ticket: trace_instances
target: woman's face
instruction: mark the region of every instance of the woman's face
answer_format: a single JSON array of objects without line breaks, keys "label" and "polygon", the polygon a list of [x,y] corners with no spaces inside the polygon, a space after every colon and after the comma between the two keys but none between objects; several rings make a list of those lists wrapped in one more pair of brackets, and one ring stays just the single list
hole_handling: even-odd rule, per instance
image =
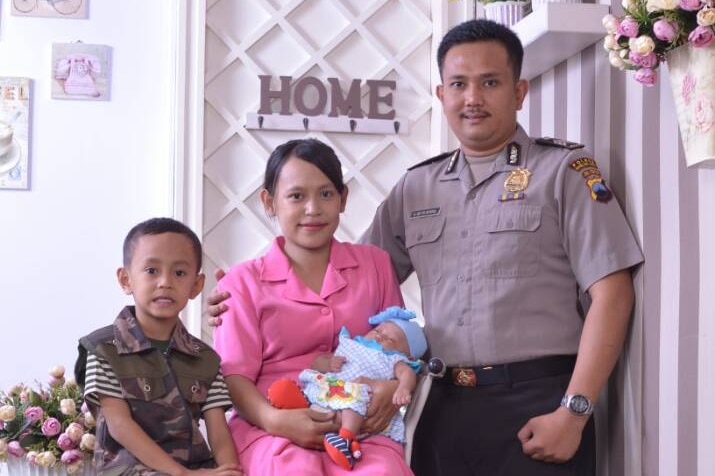
[{"label": "woman's face", "polygon": [[326,175],[314,165],[304,160],[291,156],[283,166],[278,177],[273,196],[266,190],[262,191],[261,198],[269,215],[277,217],[281,232],[285,239],[284,251],[290,257],[295,252],[309,251],[313,252],[329,250],[331,240],[339,223],[339,216],[345,209],[347,194],[347,187],[340,193]]}]

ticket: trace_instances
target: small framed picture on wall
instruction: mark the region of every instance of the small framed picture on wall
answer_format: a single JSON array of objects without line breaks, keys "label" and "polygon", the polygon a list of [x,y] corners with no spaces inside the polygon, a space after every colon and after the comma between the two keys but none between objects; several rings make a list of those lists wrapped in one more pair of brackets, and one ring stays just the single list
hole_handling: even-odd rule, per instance
[{"label": "small framed picture on wall", "polygon": [[69,18],[80,19],[87,18],[87,4],[88,0],[10,0],[12,7],[11,11],[13,15],[23,16],[46,17]]},{"label": "small framed picture on wall", "polygon": [[55,99],[98,100],[109,100],[111,63],[111,47],[104,45],[95,45],[77,42],[73,43],[54,43],[52,50],[52,78],[51,97]]},{"label": "small framed picture on wall", "polygon": [[29,188],[28,174],[29,170],[29,144],[30,84],[30,78],[6,77],[0,77],[0,189],[25,189]]}]

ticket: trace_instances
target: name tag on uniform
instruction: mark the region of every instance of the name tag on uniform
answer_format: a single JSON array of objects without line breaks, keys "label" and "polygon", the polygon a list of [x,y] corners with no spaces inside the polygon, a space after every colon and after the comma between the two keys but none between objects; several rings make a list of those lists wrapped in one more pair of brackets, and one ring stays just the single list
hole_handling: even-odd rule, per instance
[{"label": "name tag on uniform", "polygon": [[439,207],[430,208],[426,209],[412,211],[410,214],[410,218],[421,218],[435,216],[439,215],[441,208]]}]

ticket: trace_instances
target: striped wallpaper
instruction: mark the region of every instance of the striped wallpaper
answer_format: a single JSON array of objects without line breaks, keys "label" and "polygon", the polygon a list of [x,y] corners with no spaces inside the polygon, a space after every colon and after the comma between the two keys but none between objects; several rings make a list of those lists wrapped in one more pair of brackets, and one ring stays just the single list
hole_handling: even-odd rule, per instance
[{"label": "striped wallpaper", "polygon": [[[661,68],[659,81],[654,88],[645,88],[634,81],[629,74],[610,67],[601,44],[597,43],[531,81],[528,99],[519,120],[532,135],[551,135],[585,143],[594,154],[628,216],[646,257],[646,263],[635,275],[638,296],[634,319],[626,350],[599,406],[602,417],[598,423],[600,437],[599,456],[599,476],[715,476],[715,452],[711,447],[715,437],[715,351],[711,350],[715,343],[715,276],[707,271],[715,265],[715,253],[711,245],[715,231],[715,170],[706,168],[687,168],[680,143],[675,109],[666,68]],[[619,2],[613,2],[612,11],[620,10]]]}]

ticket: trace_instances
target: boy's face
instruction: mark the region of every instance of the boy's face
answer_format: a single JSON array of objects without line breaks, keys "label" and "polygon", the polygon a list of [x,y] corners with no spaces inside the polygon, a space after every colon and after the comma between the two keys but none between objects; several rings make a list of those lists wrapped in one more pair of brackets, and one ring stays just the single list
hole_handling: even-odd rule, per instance
[{"label": "boy's face", "polygon": [[199,273],[192,243],[189,238],[179,233],[168,232],[155,235],[143,235],[137,239],[129,266],[118,269],[117,274],[120,285],[127,294],[132,294],[135,302],[137,317],[142,325],[158,321],[177,320],[180,311],[186,306],[189,299],[196,297],[202,290],[204,283],[204,275]]},{"label": "boy's face", "polygon": [[382,323],[370,331],[365,336],[366,338],[375,340],[386,350],[395,350],[401,352],[406,355],[410,356],[409,345],[406,336],[400,327],[389,321]]}]

